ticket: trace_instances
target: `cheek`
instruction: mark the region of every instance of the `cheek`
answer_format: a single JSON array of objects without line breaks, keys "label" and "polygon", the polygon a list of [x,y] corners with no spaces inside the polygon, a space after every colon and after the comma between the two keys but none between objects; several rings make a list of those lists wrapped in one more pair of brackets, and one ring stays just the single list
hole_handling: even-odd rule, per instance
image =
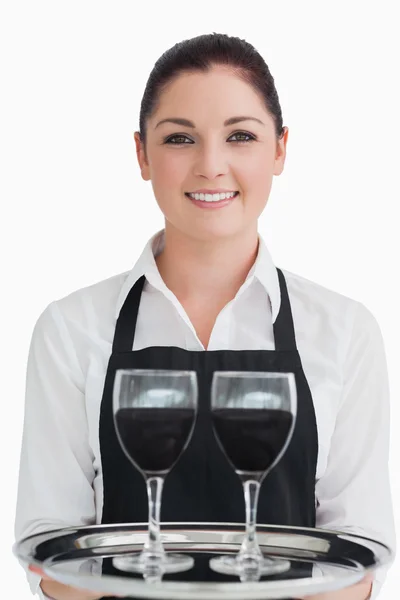
[{"label": "cheek", "polygon": [[235,156],[235,161],[230,163],[238,181],[242,183],[243,187],[254,190],[268,187],[270,179],[272,179],[274,162],[272,152],[267,148],[261,147],[249,149],[246,148],[247,152],[243,151],[239,153]]},{"label": "cheek", "polygon": [[239,168],[246,180],[250,180],[253,185],[264,182],[264,185],[271,176],[272,178],[273,170],[273,161],[271,157],[265,153],[258,154],[254,154],[250,157],[243,157]]},{"label": "cheek", "polygon": [[184,179],[187,169],[186,161],[181,156],[179,157],[177,152],[170,152],[168,153],[164,152],[154,157],[152,179],[160,183],[167,184],[180,183]]}]

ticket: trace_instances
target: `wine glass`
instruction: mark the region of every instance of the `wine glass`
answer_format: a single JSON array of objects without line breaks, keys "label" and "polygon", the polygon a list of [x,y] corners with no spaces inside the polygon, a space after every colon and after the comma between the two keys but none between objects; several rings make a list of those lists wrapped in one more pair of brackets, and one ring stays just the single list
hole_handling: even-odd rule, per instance
[{"label": "wine glass", "polygon": [[141,553],[129,556],[115,557],[113,561],[114,566],[124,571],[142,573],[146,580],[154,581],[159,580],[163,573],[175,573],[190,569],[195,561],[188,555],[165,553],[160,536],[160,515],[162,491],[165,478],[177,462],[189,443],[194,427],[197,411],[197,400],[198,392],[196,371],[126,369],[121,369],[116,372],[113,393],[113,415],[117,436],[123,450],[131,462],[143,475],[146,482],[149,506],[148,538]]},{"label": "wine glass", "polygon": [[242,581],[258,580],[260,576],[280,573],[290,568],[290,561],[264,557],[259,547],[256,536],[256,519],[258,498],[261,482],[282,457],[293,434],[297,410],[297,396],[295,378],[293,373],[221,371],[213,374],[211,394],[211,404],[213,428],[218,442],[243,484],[246,510],[246,527],[245,536],[239,552],[236,556],[219,556],[210,560],[210,567],[217,572],[230,575],[238,575]]}]

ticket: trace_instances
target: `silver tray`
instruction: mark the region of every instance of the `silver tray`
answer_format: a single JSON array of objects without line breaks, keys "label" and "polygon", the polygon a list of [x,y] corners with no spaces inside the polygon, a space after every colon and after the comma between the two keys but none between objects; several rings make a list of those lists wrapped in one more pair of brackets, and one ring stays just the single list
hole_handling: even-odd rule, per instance
[{"label": "silver tray", "polygon": [[179,574],[167,575],[159,583],[148,583],[140,576],[116,570],[111,575],[101,572],[113,557],[141,551],[147,532],[147,523],[63,528],[27,537],[13,544],[13,552],[24,565],[32,564],[41,568],[51,577],[62,583],[99,592],[131,597],[166,600],[227,600],[231,599],[246,600],[279,599],[302,596],[344,588],[359,582],[366,574],[392,562],[393,554],[387,546],[375,540],[338,531],[284,526],[257,525],[258,540],[263,553],[272,557],[283,557],[291,561],[291,569],[281,574],[262,578],[257,582],[242,583],[238,578],[216,574],[208,566],[209,558],[219,554],[237,553],[243,537],[243,527],[236,523],[162,523],[162,539],[166,549],[187,553],[195,558],[194,569]]}]

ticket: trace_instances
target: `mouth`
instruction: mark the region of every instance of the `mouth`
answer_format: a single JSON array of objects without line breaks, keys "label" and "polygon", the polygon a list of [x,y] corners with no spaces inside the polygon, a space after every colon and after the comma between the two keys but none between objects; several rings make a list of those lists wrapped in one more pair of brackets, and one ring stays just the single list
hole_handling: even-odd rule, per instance
[{"label": "mouth", "polygon": [[214,204],[218,205],[219,204],[228,202],[233,200],[239,195],[239,191],[235,191],[232,196],[229,194],[227,198],[225,194],[196,194],[197,198],[189,193],[185,192],[185,195],[192,201],[197,203],[197,202],[205,204]]}]

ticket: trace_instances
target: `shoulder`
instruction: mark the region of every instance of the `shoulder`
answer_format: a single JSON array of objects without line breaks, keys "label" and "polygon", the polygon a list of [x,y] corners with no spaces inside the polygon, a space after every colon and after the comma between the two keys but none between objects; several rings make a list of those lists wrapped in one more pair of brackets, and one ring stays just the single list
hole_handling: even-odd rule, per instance
[{"label": "shoulder", "polygon": [[341,340],[345,345],[350,343],[352,338],[362,338],[375,337],[380,335],[379,325],[371,310],[363,303],[359,301],[285,269],[281,269],[285,277],[288,289],[295,324],[301,331],[307,328],[311,338],[325,336],[327,340]]},{"label": "shoulder", "polygon": [[84,320],[89,318],[93,319],[100,315],[103,318],[107,318],[114,314],[116,304],[121,288],[129,273],[128,271],[110,277],[73,291],[67,295],[58,299],[53,302],[57,307],[66,319],[71,319]]},{"label": "shoulder", "polygon": [[35,325],[34,335],[50,333],[57,330],[60,336],[71,339],[74,345],[82,346],[88,343],[92,345],[111,340],[116,322],[115,309],[118,297],[129,271],[127,271],[75,290],[64,296],[54,300],[48,304],[39,316]]},{"label": "shoulder", "polygon": [[312,306],[324,306],[329,309],[342,308],[346,306],[354,306],[357,301],[336,291],[326,287],[314,281],[308,279],[298,274],[292,272],[285,269],[281,269],[285,277],[290,297],[294,297],[297,301],[301,302],[305,305]]}]

